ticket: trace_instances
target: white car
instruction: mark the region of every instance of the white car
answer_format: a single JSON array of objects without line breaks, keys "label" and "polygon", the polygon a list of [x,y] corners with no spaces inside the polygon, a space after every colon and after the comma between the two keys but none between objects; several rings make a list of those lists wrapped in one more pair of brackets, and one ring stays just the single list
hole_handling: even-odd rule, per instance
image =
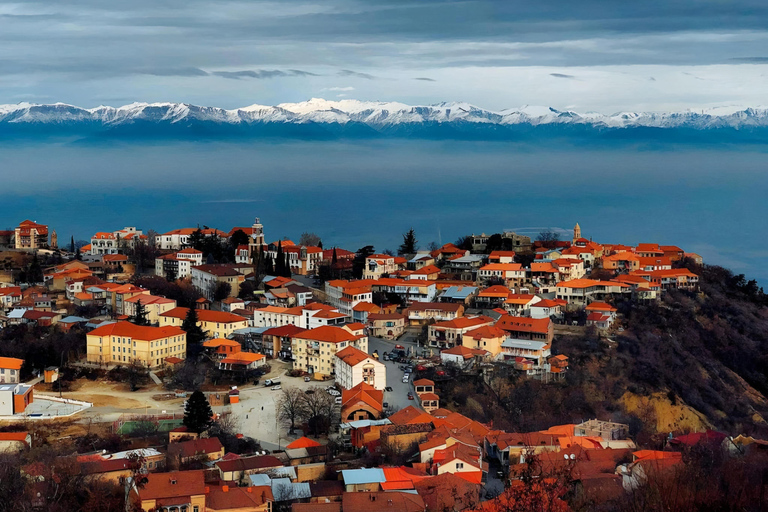
[{"label": "white car", "polygon": [[281,390],[281,385],[276,385],[272,387],[271,390]]}]

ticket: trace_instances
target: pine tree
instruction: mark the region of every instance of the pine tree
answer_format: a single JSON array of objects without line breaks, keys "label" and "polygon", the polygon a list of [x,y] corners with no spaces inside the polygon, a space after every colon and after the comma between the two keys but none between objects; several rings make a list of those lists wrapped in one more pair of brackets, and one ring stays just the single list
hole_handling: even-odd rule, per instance
[{"label": "pine tree", "polygon": [[183,425],[187,427],[191,432],[200,433],[206,430],[212,423],[213,412],[211,407],[204,394],[199,390],[192,393],[192,394],[185,404],[185,409],[183,421]]},{"label": "pine tree", "polygon": [[332,259],[332,266],[334,266],[335,267],[338,261],[337,252],[336,247],[333,248]]},{"label": "pine tree", "polygon": [[282,243],[283,242],[279,241],[275,263],[275,274],[278,276],[283,276],[285,271],[285,260],[283,256]]},{"label": "pine tree", "polygon": [[136,311],[134,316],[132,320],[134,324],[139,325],[147,325],[149,324],[147,316],[147,312],[145,306],[141,302],[141,300],[138,300],[136,306]]},{"label": "pine tree", "polygon": [[289,254],[284,252],[283,257],[283,271],[282,276],[285,277],[291,278],[292,277],[292,273],[289,260]]},{"label": "pine tree", "polygon": [[76,249],[75,250],[75,245],[74,238],[72,235],[70,245],[70,252],[74,254]]},{"label": "pine tree", "polygon": [[44,280],[42,268],[39,262],[37,252],[35,252],[31,263],[27,271],[27,280],[32,283],[36,283],[41,282]]},{"label": "pine tree", "polygon": [[191,348],[192,352],[200,348],[200,344],[206,339],[206,333],[198,324],[198,319],[195,307],[193,307],[189,309],[181,327],[187,334],[187,340],[188,352]]},{"label": "pine tree", "polygon": [[412,228],[403,235],[403,244],[401,244],[399,250],[399,254],[406,255],[415,254],[417,250],[417,240],[413,228]]}]

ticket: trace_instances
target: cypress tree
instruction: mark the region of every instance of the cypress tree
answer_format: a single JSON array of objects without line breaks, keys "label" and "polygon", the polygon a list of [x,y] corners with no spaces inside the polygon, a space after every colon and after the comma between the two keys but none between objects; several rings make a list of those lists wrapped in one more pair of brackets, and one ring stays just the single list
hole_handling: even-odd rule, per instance
[{"label": "cypress tree", "polygon": [[192,393],[192,394],[185,404],[185,409],[183,423],[189,430],[198,434],[206,430],[212,423],[213,412],[211,407],[204,394],[199,390]]},{"label": "cypress tree", "polygon": [[138,300],[136,306],[136,312],[133,318],[133,322],[137,325],[143,325],[141,326],[148,325],[147,312],[145,306],[141,302],[141,300]]},{"label": "cypress tree", "polygon": [[187,334],[187,341],[188,351],[198,349],[200,345],[206,338],[206,332],[197,324],[198,320],[196,309],[193,307],[189,309],[181,327]]},{"label": "cypress tree", "polygon": [[72,235],[70,245],[70,251],[71,253],[75,253],[75,245],[74,238]]}]

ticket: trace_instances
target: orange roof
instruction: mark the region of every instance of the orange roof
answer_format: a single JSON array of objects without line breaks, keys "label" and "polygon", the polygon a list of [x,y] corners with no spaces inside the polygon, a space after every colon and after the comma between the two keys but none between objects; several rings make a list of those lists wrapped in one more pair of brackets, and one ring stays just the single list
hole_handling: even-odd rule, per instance
[{"label": "orange roof", "polygon": [[443,329],[447,328],[452,329],[465,329],[476,326],[480,326],[483,324],[489,324],[493,322],[493,319],[485,316],[479,316],[475,317],[461,317],[448,321],[436,322],[432,327]]},{"label": "orange roof", "polygon": [[468,348],[461,345],[457,345],[453,347],[441,351],[442,354],[445,354],[461,356],[464,359],[470,359],[476,356],[484,356],[487,352],[483,350]]},{"label": "orange roof", "polygon": [[263,354],[248,352],[239,352],[230,355],[222,360],[221,362],[227,364],[249,364],[254,362],[266,358]]},{"label": "orange roof", "polygon": [[312,329],[303,331],[295,335],[296,338],[305,339],[316,341],[334,343],[351,342],[360,338],[347,330],[340,327],[332,326],[322,326]]},{"label": "orange roof", "polygon": [[478,293],[478,297],[507,297],[511,295],[511,291],[506,287],[502,285],[496,285],[486,288]]},{"label": "orange roof", "polygon": [[203,347],[214,348],[221,346],[240,346],[240,343],[236,341],[223,338],[217,338],[203,342]]},{"label": "orange roof", "polygon": [[[27,443],[27,437],[30,435],[29,432],[0,432],[0,441],[14,441]],[[100,455],[98,459],[101,459]]]},{"label": "orange roof", "polygon": [[629,286],[622,283],[611,281],[602,281],[583,278],[585,279],[576,279],[562,282],[557,284],[557,287],[571,288],[576,289],[580,289],[587,288],[595,286],[614,286],[625,287]]},{"label": "orange roof", "polygon": [[641,450],[632,453],[635,461],[644,460],[672,459],[680,460],[682,457],[682,452],[674,452],[651,450]]},{"label": "orange roof", "polygon": [[365,360],[371,358],[368,354],[359,349],[351,345],[335,353],[337,357],[350,366],[354,366]]},{"label": "orange roof", "polygon": [[413,381],[413,385],[416,386],[434,386],[434,382],[428,379],[422,378],[424,379],[420,379]]},{"label": "orange roof", "polygon": [[512,271],[519,271],[523,270],[521,264],[517,263],[490,263],[480,268],[480,270],[493,271],[505,271],[503,272]]},{"label": "orange roof", "polygon": [[609,304],[605,302],[599,301],[595,301],[588,305],[586,308],[587,311],[607,311],[614,312],[618,310]]},{"label": "orange roof", "polygon": [[142,500],[147,500],[169,498],[187,498],[193,495],[205,495],[205,489],[204,470],[193,470],[191,471],[178,471],[162,473],[150,473],[145,476],[147,480],[143,487],[139,488],[139,495]]},{"label": "orange roof", "polygon": [[24,360],[16,358],[6,357],[0,357],[0,368],[9,369],[20,370],[24,362]]},{"label": "orange roof", "polygon": [[348,403],[361,401],[378,411],[383,412],[383,391],[377,390],[372,386],[366,382],[362,382],[348,390],[343,390],[342,395],[342,407],[345,407]]},{"label": "orange roof", "polygon": [[306,437],[301,437],[288,444],[285,448],[288,449],[306,448],[313,447],[318,447],[322,445],[317,442]]},{"label": "orange roof", "polygon": [[360,302],[352,308],[354,312],[355,311],[361,312],[364,311],[373,312],[377,312],[382,311],[380,307],[372,303],[366,302]]},{"label": "orange roof", "polygon": [[489,256],[490,258],[499,257],[512,257],[516,256],[516,252],[514,251],[509,251],[495,250],[497,251],[492,251]]},{"label": "orange roof", "polygon": [[405,424],[409,424],[416,418],[422,415],[424,413],[413,406],[410,405],[405,408],[398,411],[389,417],[390,422],[396,425]]},{"label": "orange roof", "polygon": [[545,272],[554,273],[558,270],[553,266],[551,262],[531,262],[531,272]]},{"label": "orange roof", "polygon": [[548,333],[551,322],[549,318],[536,319],[525,317],[517,317],[509,315],[504,315],[494,325],[506,331],[527,332],[544,333]]},{"label": "orange roof", "polygon": [[495,326],[490,325],[486,325],[469,331],[464,334],[465,337],[470,337],[476,340],[489,339],[497,338],[506,336],[505,331]]},{"label": "orange roof", "polygon": [[440,270],[437,266],[433,265],[427,265],[418,270],[413,272],[412,275],[428,275],[438,273],[440,272]]},{"label": "orange roof", "polygon": [[561,436],[573,436],[575,427],[575,424],[566,424],[564,425],[558,425],[549,427],[547,430],[540,431],[540,433],[548,435]]},{"label": "orange roof", "polygon": [[[201,309],[197,309],[196,313],[199,321],[205,322],[228,323],[234,323],[247,322],[247,320],[241,316],[226,312]],[[189,309],[182,307],[177,307],[159,315],[163,317],[168,317],[177,318],[182,320],[186,318],[187,313]]]},{"label": "orange roof", "polygon": [[439,400],[439,396],[437,394],[429,392],[425,392],[427,393],[421,393],[419,396],[420,400],[430,400],[435,401]]},{"label": "orange roof", "polygon": [[84,300],[92,300],[93,298],[93,294],[91,293],[83,292],[79,292],[75,294],[74,293],[74,297],[79,300],[83,301]]},{"label": "orange roof", "polygon": [[178,327],[171,326],[161,327],[140,326],[127,322],[121,321],[115,323],[104,325],[95,329],[88,333],[89,336],[119,336],[146,341],[150,341],[165,338],[172,336],[186,335],[185,331]]}]

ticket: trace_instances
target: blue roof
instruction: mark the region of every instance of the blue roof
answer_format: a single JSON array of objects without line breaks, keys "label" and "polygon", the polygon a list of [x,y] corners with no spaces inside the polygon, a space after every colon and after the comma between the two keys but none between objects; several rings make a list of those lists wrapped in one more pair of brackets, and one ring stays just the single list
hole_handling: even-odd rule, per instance
[{"label": "blue roof", "polygon": [[361,468],[363,469],[346,470],[342,470],[342,474],[345,485],[352,485],[374,483],[382,483],[386,481],[384,473],[381,468]]},{"label": "blue roof", "polygon": [[477,287],[468,286],[464,286],[460,288],[456,286],[451,286],[445,290],[442,296],[457,298],[466,298],[471,295],[475,293],[478,289]]},{"label": "blue roof", "polygon": [[84,322],[88,322],[88,319],[76,316],[68,316],[59,321],[61,323],[71,323]]}]

